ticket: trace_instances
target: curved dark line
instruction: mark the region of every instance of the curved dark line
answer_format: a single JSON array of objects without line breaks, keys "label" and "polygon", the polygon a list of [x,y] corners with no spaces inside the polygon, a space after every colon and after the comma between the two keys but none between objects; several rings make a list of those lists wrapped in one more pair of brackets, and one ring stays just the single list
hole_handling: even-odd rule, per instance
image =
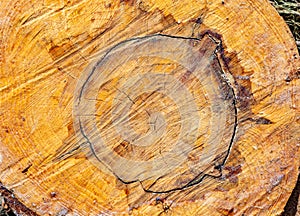
[{"label": "curved dark line", "polygon": [[89,80],[94,73],[98,66],[101,65],[102,61],[115,49],[129,42],[142,40],[144,39],[153,38],[157,36],[161,36],[166,37],[177,39],[189,39],[201,41],[197,38],[191,37],[173,36],[172,35],[156,34],[152,34],[154,35],[147,35],[147,36],[131,38],[123,41],[113,46],[106,51],[104,56],[98,61],[97,62],[88,76],[86,80],[83,84],[80,91],[78,98],[80,103],[83,92],[84,89]]},{"label": "curved dark line", "polygon": [[[233,133],[225,156],[222,163],[214,168],[219,170],[221,175],[215,176],[210,174],[206,174],[202,172],[185,185],[184,186],[164,191],[154,191],[144,188],[140,180],[136,180],[128,182],[123,180],[112,170],[100,160],[96,153],[93,145],[90,141],[86,135],[83,130],[81,121],[79,116],[80,131],[89,144],[93,154],[100,163],[104,165],[107,169],[111,171],[116,178],[125,184],[129,184],[137,182],[140,182],[144,191],[146,192],[159,194],[168,193],[176,191],[185,189],[193,186],[202,182],[204,178],[209,177],[215,179],[219,179],[222,175],[222,169],[228,158],[234,142],[235,137],[237,132],[238,120],[238,113],[236,105],[237,103],[236,95],[234,90],[230,83],[225,79],[225,80],[221,77],[222,81],[225,81],[226,85],[232,92],[233,96],[234,118],[234,124]],[[108,49],[108,50],[105,54],[95,65],[85,81],[82,86],[78,98],[80,104],[83,92],[83,91],[89,80],[91,78],[95,71],[108,55],[115,49],[129,42],[133,41],[137,41],[150,38],[153,38],[157,36],[161,36],[166,37],[178,39],[187,39],[200,41],[200,38],[188,37],[176,36],[160,34],[155,34],[153,35],[149,35],[141,37],[131,38],[121,42]],[[208,35],[217,45],[215,52],[220,49],[221,58],[224,59],[222,40],[217,38],[219,41],[217,42],[212,35],[207,32],[201,36]],[[216,58],[221,70],[221,74],[226,76],[225,72],[223,71],[221,65],[220,60],[216,55]],[[159,178],[154,181],[149,188],[151,188]],[[196,181],[195,181],[200,175],[204,175]]]},{"label": "curved dark line", "polygon": [[[217,167],[214,168],[219,169],[220,173],[220,175],[216,176],[209,174],[204,173],[202,172],[192,180],[190,182],[183,186],[178,188],[174,188],[169,190],[163,191],[154,191],[147,189],[146,190],[143,186],[143,190],[146,192],[157,193],[161,194],[164,193],[168,193],[176,191],[185,189],[195,185],[198,184],[203,181],[205,177],[208,177],[216,179],[220,178],[222,175],[223,166],[224,166],[230,154],[234,141],[237,131],[238,121],[238,117],[237,115],[238,113],[236,105],[237,103],[236,95],[234,90],[230,83],[229,84],[227,80],[225,80],[225,82],[228,88],[232,91],[233,97],[234,117],[234,125],[231,139],[225,156],[222,163]],[[216,58],[221,69],[221,73],[226,76],[225,72],[223,71],[221,65],[220,60],[217,56]],[[222,46],[222,42],[221,39],[216,50],[219,48],[221,49],[220,52],[223,48]],[[199,180],[195,181],[200,175],[203,175]],[[222,52],[219,53],[221,53],[221,57],[224,58]],[[210,38],[212,36],[208,34]],[[151,184],[154,185],[154,184],[155,183]]]},{"label": "curved dark line", "polygon": [[232,135],[228,150],[227,149],[227,153],[223,161],[222,166],[225,164],[228,158],[234,142],[235,137],[237,132],[238,120],[238,113],[236,105],[237,104],[236,100],[236,96],[234,90],[233,93],[234,98],[233,102],[234,108],[235,120],[234,124],[233,135]]},{"label": "curved dark line", "polygon": [[93,155],[94,155],[97,160],[98,161],[103,165],[119,180],[123,183],[126,184],[130,184],[136,182],[138,182],[138,180],[127,182],[121,179],[113,170],[100,160],[96,153],[96,152],[93,145],[90,141],[88,137],[86,135],[83,129],[82,124],[79,116],[79,123],[80,131],[85,139],[87,140],[87,142],[89,145]]},{"label": "curved dark line", "polygon": [[100,160],[96,154],[93,144],[91,143],[89,139],[86,135],[83,129],[83,127],[79,116],[78,120],[79,118],[79,125],[80,131],[83,136],[87,141],[87,142],[89,145],[93,155],[95,156],[98,161],[102,164],[116,176],[117,176],[109,167]]},{"label": "curved dark line", "polygon": [[[234,89],[231,85],[226,79],[225,81],[227,85],[231,90],[233,95],[233,99],[234,115],[234,125],[233,132],[229,145],[226,156],[225,157],[223,160],[222,164],[220,168],[221,170],[219,171],[222,171],[222,168],[226,162],[229,156],[237,131],[238,121],[238,115],[237,104],[237,100],[236,95]],[[223,53],[222,51],[223,49],[222,42],[220,39],[220,43],[218,47],[220,50],[221,58],[224,59]],[[221,69],[223,75],[224,74],[226,78],[226,75],[224,71],[223,72],[221,65],[220,60],[221,59],[217,58],[218,63]],[[230,72],[228,68],[226,69]]]},{"label": "curved dark line", "polygon": [[[174,188],[169,190],[161,191],[154,191],[147,189],[146,189],[142,186],[143,190],[146,192],[158,194],[161,194],[173,192],[181,190],[187,189],[197,184],[198,184],[204,180],[204,178],[209,177],[215,179],[217,179],[221,177],[223,175],[221,174],[217,176],[212,175],[203,173],[202,171],[200,174],[188,183],[185,185],[181,187]],[[196,179],[202,175],[203,175],[198,181],[192,182]],[[153,185],[156,183],[154,182],[152,185]],[[142,185],[142,183],[140,184]]]}]

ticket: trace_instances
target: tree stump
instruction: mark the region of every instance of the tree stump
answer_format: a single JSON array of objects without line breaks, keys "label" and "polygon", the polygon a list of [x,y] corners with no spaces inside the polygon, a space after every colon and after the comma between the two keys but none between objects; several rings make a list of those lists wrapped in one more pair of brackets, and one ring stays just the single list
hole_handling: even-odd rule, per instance
[{"label": "tree stump", "polygon": [[0,153],[0,180],[32,214],[45,215],[165,215],[277,215],[281,213],[297,180],[299,163],[300,86],[299,54],[287,26],[268,2],[247,0],[179,1],[137,0],[101,1],[34,1],[6,0],[1,2],[0,17],[1,32],[0,55],[1,68],[0,97],[1,110]]}]

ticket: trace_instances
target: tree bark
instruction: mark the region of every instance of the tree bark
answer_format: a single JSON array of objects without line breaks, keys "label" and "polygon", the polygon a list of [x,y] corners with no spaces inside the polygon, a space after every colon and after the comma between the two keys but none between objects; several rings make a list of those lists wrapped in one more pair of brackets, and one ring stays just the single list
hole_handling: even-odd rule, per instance
[{"label": "tree bark", "polygon": [[267,1],[238,0],[210,1],[195,0],[171,1],[147,0],[93,1],[89,0],[67,1],[57,0],[37,1],[3,0],[1,4],[0,15],[1,34],[0,53],[1,73],[0,94],[0,181],[31,211],[41,215],[165,215],[277,215],[282,212],[297,180],[299,163],[300,63],[296,45],[286,24]]}]

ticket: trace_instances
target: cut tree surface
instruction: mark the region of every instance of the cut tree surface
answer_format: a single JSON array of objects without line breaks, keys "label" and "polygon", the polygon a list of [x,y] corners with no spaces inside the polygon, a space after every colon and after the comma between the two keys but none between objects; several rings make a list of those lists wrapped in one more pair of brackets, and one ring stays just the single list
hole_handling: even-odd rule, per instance
[{"label": "cut tree surface", "polygon": [[299,54],[287,26],[267,1],[236,0],[212,1],[160,1],[156,0],[118,1],[37,1],[3,0],[0,5],[0,29],[1,33],[0,54],[1,71],[0,86],[0,180],[28,209],[40,215],[160,215],[164,214],[183,215],[277,215],[282,212],[296,182],[299,164],[300,84]]}]

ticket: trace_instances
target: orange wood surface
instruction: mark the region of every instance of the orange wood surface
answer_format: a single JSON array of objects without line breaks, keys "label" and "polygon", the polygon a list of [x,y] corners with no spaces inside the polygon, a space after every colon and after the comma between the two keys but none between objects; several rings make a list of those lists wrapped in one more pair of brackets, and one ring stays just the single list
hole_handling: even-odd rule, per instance
[{"label": "orange wood surface", "polygon": [[293,38],[283,20],[266,0],[261,0],[191,0],[187,1],[155,0],[132,1],[52,0],[13,1],[1,0],[0,5],[0,180],[23,203],[39,215],[209,215],[280,215],[297,180],[300,154],[299,146],[300,110],[299,55]]}]

